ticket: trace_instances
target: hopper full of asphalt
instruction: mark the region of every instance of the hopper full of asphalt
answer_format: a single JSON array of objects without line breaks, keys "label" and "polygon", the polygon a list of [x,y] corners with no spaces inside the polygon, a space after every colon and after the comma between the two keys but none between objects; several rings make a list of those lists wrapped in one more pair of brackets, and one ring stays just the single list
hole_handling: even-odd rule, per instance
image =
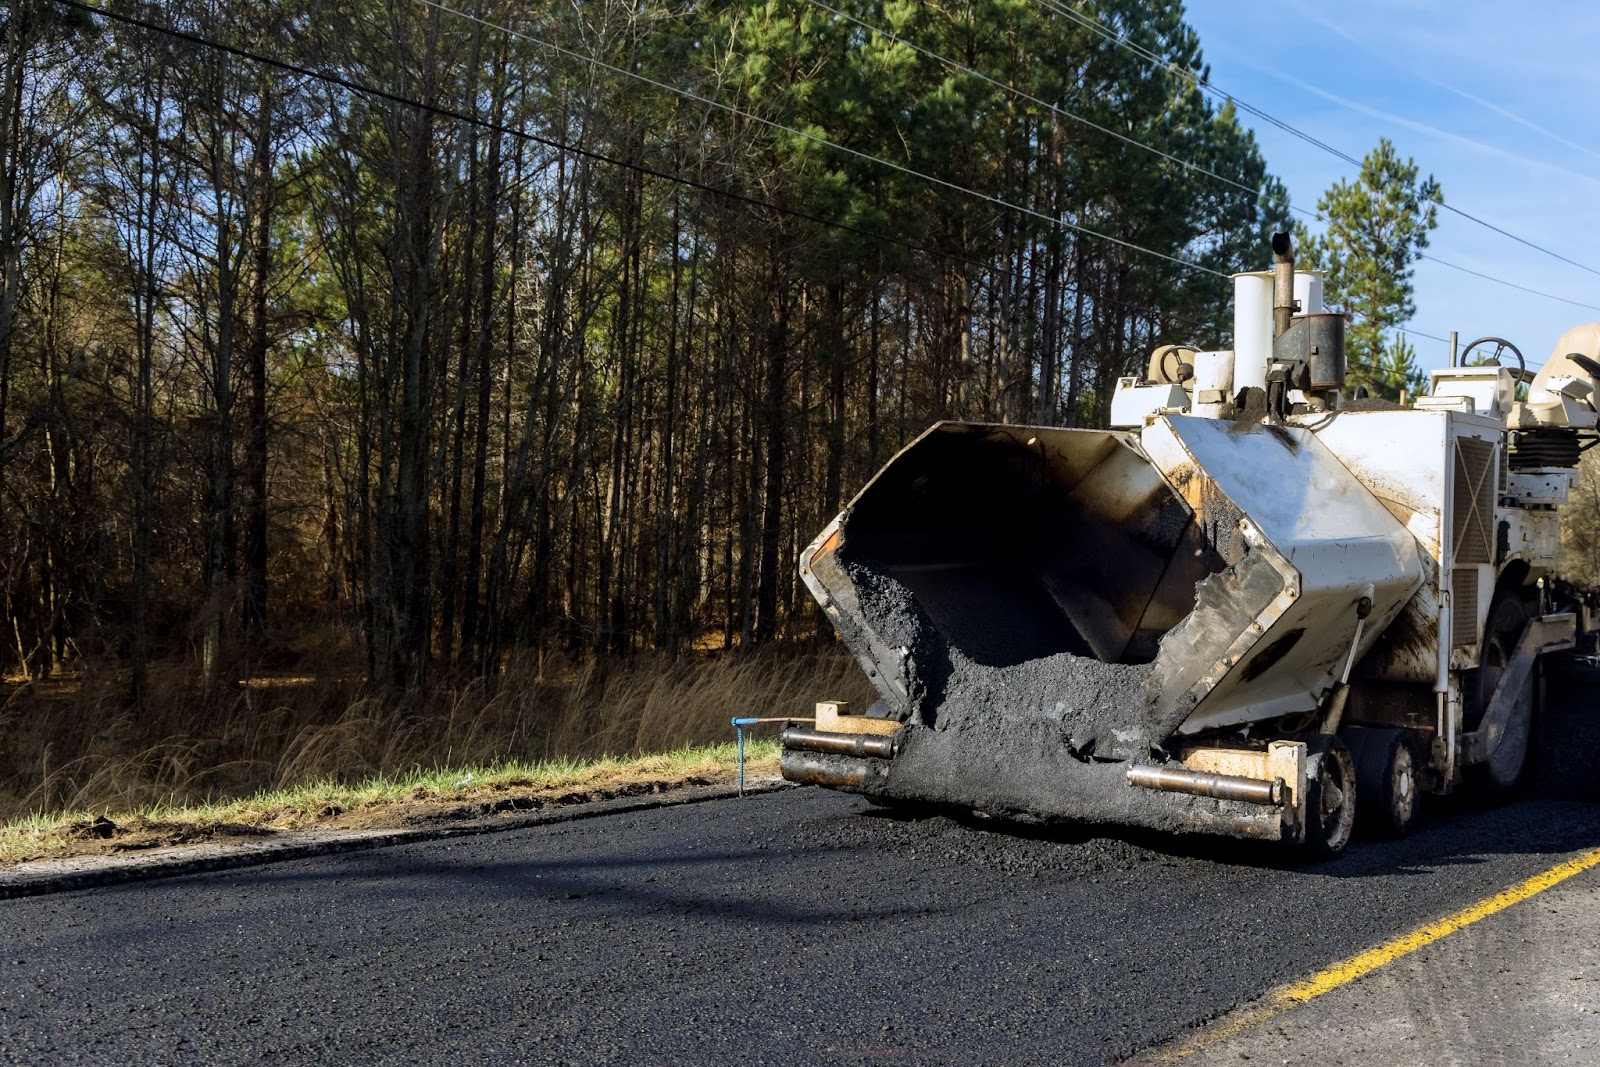
[{"label": "hopper full of asphalt", "polygon": [[802,573],[885,700],[873,712],[905,722],[895,759],[870,764],[866,775],[850,757],[803,753],[785,764],[797,778],[830,780],[885,797],[975,808],[1019,818],[1063,819],[1276,836],[1277,822],[1250,805],[1131,789],[1125,780],[1128,762],[1151,758],[1188,712],[1183,673],[1213,650],[1187,635],[1163,661],[1163,642],[1174,627],[1226,634],[1252,617],[1225,603],[1196,627],[1197,595],[1217,605],[1227,598],[1208,594],[1227,567],[1214,536],[1126,433],[946,423],[936,426],[892,460],[835,521],[840,543],[812,555]]}]

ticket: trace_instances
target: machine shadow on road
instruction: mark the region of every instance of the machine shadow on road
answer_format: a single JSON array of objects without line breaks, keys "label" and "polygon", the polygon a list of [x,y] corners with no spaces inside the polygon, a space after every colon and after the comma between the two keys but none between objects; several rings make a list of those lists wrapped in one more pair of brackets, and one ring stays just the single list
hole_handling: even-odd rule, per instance
[{"label": "machine shadow on road", "polygon": [[[1438,806],[1408,838],[1395,841],[1359,841],[1337,860],[1317,864],[1274,845],[1201,836],[1077,826],[1031,826],[957,815],[847,809],[822,821],[848,834],[848,843],[825,845],[809,842],[664,854],[655,848],[637,854],[603,842],[596,853],[549,858],[486,859],[481,851],[452,863],[408,850],[367,853],[313,868],[263,869],[248,878],[262,888],[333,880],[356,892],[409,897],[417,904],[438,900],[530,898],[557,912],[570,904],[627,914],[669,914],[774,927],[803,927],[819,923],[878,923],[911,915],[928,916],[963,910],[971,893],[1018,892],[1022,884],[1000,869],[987,867],[984,858],[1009,852],[1029,852],[1026,862],[1051,881],[1068,882],[1106,873],[1105,860],[1120,868],[1158,862],[1255,878],[1394,880],[1426,879],[1447,869],[1485,864],[1494,856],[1552,857],[1600,846],[1600,809],[1593,804],[1528,798],[1492,810],[1464,803]],[[870,862],[889,863],[900,891],[892,898],[854,896],[834,883],[837,871]],[[968,890],[947,896],[944,889],[961,869]]]},{"label": "machine shadow on road", "polygon": [[1119,827],[1076,824],[1039,825],[974,816],[970,813],[869,811],[862,818],[899,821],[944,817],[974,833],[991,834],[1064,847],[1082,847],[1098,839],[1110,839],[1169,858],[1304,875],[1343,878],[1420,874],[1437,867],[1478,863],[1484,854],[1559,855],[1600,846],[1600,807],[1589,800],[1549,799],[1541,792],[1507,804],[1491,807],[1468,797],[1444,799],[1426,808],[1416,829],[1404,839],[1388,840],[1360,836],[1346,853],[1332,861],[1318,860],[1292,848],[1257,841]]},{"label": "machine shadow on road", "polygon": [[[340,857],[338,864],[233,872],[225,876],[237,886],[261,889],[286,888],[296,885],[337,883],[347,892],[370,893],[391,900],[409,896],[412,902],[507,898],[541,900],[552,908],[584,902],[586,908],[612,906],[624,911],[694,915],[768,925],[801,927],[830,922],[870,923],[893,919],[910,911],[926,916],[959,910],[961,903],[919,899],[915,904],[880,897],[853,899],[834,890],[824,872],[841,849],[819,850],[806,856],[807,871],[795,874],[793,882],[764,879],[762,886],[746,885],[745,871],[787,859],[790,853],[753,848],[673,854],[628,855],[613,853],[580,858],[443,861],[383,850]],[[802,886],[830,887],[824,892],[795,893]]]},{"label": "machine shadow on road", "polygon": [[1600,846],[1600,777],[1592,769],[1600,763],[1600,683],[1584,678],[1551,679],[1545,710],[1519,795],[1510,802],[1491,803],[1466,791],[1447,797],[1426,797],[1419,823],[1407,837],[1397,840],[1359,836],[1351,849],[1334,861],[1320,861],[1287,847],[1222,837],[1074,823],[1043,824],[1015,822],[969,812],[923,808],[876,808],[864,813],[862,818],[895,821],[945,817],[973,832],[1065,847],[1083,847],[1098,838],[1114,840],[1170,858],[1302,875],[1341,878],[1423,874],[1440,867],[1478,863],[1484,855],[1559,855]]}]

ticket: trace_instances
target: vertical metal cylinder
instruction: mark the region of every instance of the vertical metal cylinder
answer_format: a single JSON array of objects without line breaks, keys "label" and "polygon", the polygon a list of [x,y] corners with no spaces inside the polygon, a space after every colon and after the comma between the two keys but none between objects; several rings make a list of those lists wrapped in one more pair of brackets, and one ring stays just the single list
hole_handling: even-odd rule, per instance
[{"label": "vertical metal cylinder", "polygon": [[1323,271],[1295,270],[1295,298],[1298,304],[1298,312],[1302,315],[1320,314],[1324,312],[1323,297]]},{"label": "vertical metal cylinder", "polygon": [[1273,334],[1274,340],[1287,332],[1295,311],[1295,288],[1294,259],[1292,241],[1287,232],[1273,234],[1272,245],[1274,255],[1273,316],[1274,330]]},{"label": "vertical metal cylinder", "polygon": [[1251,387],[1259,389],[1264,387],[1272,348],[1272,281],[1267,272],[1248,272],[1234,275],[1234,366],[1231,387],[1236,390]]}]

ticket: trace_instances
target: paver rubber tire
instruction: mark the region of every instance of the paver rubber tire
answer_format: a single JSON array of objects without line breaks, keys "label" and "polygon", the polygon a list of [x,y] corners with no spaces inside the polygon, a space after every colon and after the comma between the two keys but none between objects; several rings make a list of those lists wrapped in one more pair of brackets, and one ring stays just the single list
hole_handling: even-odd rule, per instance
[{"label": "paver rubber tire", "polygon": [[1365,831],[1379,837],[1398,838],[1409,832],[1416,820],[1420,805],[1417,749],[1410,734],[1401,728],[1349,728],[1344,734],[1355,763],[1357,787],[1361,798],[1358,825]]},{"label": "paver rubber tire", "polygon": [[[1494,602],[1486,619],[1478,667],[1465,678],[1463,719],[1467,729],[1476,729],[1485,714],[1491,696],[1514,652],[1528,621],[1526,609],[1516,594],[1501,594]],[[1500,743],[1487,761],[1464,768],[1464,779],[1474,793],[1485,799],[1498,802],[1512,797],[1520,785],[1531,745],[1534,723],[1536,679],[1531,675],[1516,700]]]},{"label": "paver rubber tire", "polygon": [[1313,858],[1328,859],[1339,855],[1349,843],[1354,830],[1359,790],[1354,761],[1347,746],[1338,738],[1319,737],[1308,743],[1307,763],[1306,822],[1303,848]]}]

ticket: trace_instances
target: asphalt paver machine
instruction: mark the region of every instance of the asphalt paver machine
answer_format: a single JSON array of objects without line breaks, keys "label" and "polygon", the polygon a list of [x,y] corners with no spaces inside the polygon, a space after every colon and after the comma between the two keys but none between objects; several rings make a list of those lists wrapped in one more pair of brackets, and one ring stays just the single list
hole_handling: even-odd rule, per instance
[{"label": "asphalt paver machine", "polygon": [[1362,396],[1347,382],[1343,316],[1322,311],[1319,275],[1295,270],[1288,236],[1276,236],[1273,269],[1235,277],[1234,349],[1220,352],[1169,344],[1153,352],[1145,375],[1119,380],[1107,431],[945,422],[933,426],[891,460],[803,552],[801,575],[881,695],[870,709],[820,702],[816,722],[783,731],[784,777],[862,793],[882,803],[951,805],[1022,820],[1068,820],[1203,831],[1292,842],[1329,855],[1345,846],[1358,819],[1389,835],[1407,831],[1423,792],[1510,791],[1523,773],[1541,689],[1541,661],[1595,630],[1594,599],[1557,576],[1560,514],[1574,494],[1581,451],[1596,440],[1600,323],[1568,330],[1537,374],[1510,343],[1493,337],[1466,346],[1458,365],[1433,371],[1429,393],[1404,406]]}]

